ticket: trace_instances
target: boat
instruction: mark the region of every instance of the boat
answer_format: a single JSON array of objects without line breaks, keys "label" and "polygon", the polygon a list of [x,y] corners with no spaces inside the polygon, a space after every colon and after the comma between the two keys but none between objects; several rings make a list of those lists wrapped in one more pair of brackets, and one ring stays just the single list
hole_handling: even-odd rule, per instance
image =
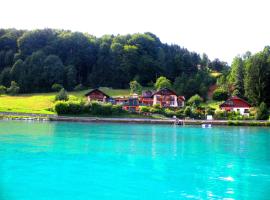
[{"label": "boat", "polygon": [[202,124],[202,128],[212,128],[212,124]]}]

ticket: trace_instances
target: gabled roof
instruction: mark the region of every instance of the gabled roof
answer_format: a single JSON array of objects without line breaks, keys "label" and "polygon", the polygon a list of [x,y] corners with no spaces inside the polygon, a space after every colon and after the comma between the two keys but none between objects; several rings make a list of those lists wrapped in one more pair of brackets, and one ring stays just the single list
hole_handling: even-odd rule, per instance
[{"label": "gabled roof", "polygon": [[163,95],[167,93],[170,93],[177,96],[177,94],[172,90],[168,88],[164,88],[162,89],[161,89],[156,92],[152,94],[152,98],[154,95]]},{"label": "gabled roof", "polygon": [[178,96],[178,100],[179,99],[183,101],[185,101],[185,97],[183,96]]},{"label": "gabled roof", "polygon": [[85,96],[89,96],[91,93],[96,92],[97,92],[101,93],[108,98],[110,98],[110,96],[100,90],[96,88],[89,91],[89,92],[85,94]]},{"label": "gabled roof", "polygon": [[151,98],[153,93],[152,91],[148,90],[142,92],[142,97],[147,98]]},{"label": "gabled roof", "polygon": [[221,107],[219,108],[226,107],[251,107],[251,106],[248,102],[243,99],[240,98],[236,96],[232,96],[219,106]]}]

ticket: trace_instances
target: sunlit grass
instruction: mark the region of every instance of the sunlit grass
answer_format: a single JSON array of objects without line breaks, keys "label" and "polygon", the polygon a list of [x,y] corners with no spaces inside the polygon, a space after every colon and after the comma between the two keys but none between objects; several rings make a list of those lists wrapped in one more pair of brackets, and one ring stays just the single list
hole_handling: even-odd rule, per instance
[{"label": "sunlit grass", "polygon": [[[50,111],[50,108],[52,108],[54,104],[54,98],[56,94],[56,93],[36,93],[31,94],[23,94],[15,96],[3,95],[0,96],[0,112],[14,112],[29,113],[50,114],[56,114],[52,111]],[[130,90],[126,89],[119,89],[101,88],[101,90],[111,96],[128,96],[130,92]],[[85,94],[91,90],[85,90],[81,91],[73,92],[68,92],[68,95],[69,93],[71,99],[83,99],[85,98]]]}]

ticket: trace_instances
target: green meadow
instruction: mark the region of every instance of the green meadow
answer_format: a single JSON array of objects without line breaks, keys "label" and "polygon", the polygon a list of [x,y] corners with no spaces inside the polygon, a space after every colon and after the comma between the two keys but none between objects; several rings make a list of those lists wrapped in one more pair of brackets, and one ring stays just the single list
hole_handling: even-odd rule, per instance
[{"label": "green meadow", "polygon": [[[0,112],[15,112],[26,113],[47,114],[56,114],[50,109],[53,107],[54,103],[54,98],[56,94],[57,93],[38,93],[36,94],[24,94],[13,96],[5,95],[1,95],[0,98]],[[101,90],[111,96],[125,96],[129,95],[130,91],[129,89],[119,89],[101,88]],[[70,99],[78,100],[81,99],[85,98],[84,95],[90,90],[82,90],[84,91],[74,92],[68,92],[69,96],[70,94]]]}]

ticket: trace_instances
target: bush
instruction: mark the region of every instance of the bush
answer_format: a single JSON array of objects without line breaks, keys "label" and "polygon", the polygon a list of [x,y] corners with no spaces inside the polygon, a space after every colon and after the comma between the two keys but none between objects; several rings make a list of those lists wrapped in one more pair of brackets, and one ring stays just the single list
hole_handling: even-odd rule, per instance
[{"label": "bush", "polygon": [[267,110],[267,105],[263,102],[262,102],[257,110],[256,117],[257,120],[267,120],[269,117],[268,108]]},{"label": "bush", "polygon": [[55,101],[68,101],[69,98],[67,93],[64,88],[62,88],[59,93],[55,96]]},{"label": "bush", "polygon": [[60,84],[55,83],[55,84],[52,85],[51,89],[54,91],[58,92],[64,87]]},{"label": "bush", "polygon": [[197,94],[193,96],[188,100],[187,104],[188,102],[188,105],[195,107],[198,107],[203,101],[203,99]]},{"label": "bush", "polygon": [[197,109],[192,109],[191,117],[197,119],[205,119],[205,115],[203,110]]},{"label": "bush", "polygon": [[227,100],[228,96],[228,92],[223,89],[216,89],[213,93],[213,98],[212,96],[213,100],[219,101],[223,101]]},{"label": "bush", "polygon": [[159,109],[154,107],[150,107],[150,110],[148,110],[152,113],[158,114],[162,114],[162,109]]},{"label": "bush", "polygon": [[108,115],[112,114],[112,104],[109,103],[105,104],[96,102],[92,102],[91,105],[91,114],[96,115]]},{"label": "bush", "polygon": [[58,114],[70,114],[69,111],[69,104],[67,102],[59,101],[60,102],[56,102],[54,109],[57,113]]},{"label": "bush", "polygon": [[184,115],[187,117],[191,117],[192,113],[191,107],[189,106],[187,106],[184,111]]},{"label": "bush", "polygon": [[139,111],[145,113],[150,112],[150,107],[148,106],[140,106],[139,109]]},{"label": "bush", "polygon": [[78,101],[71,101],[67,102],[68,104],[69,109],[68,107],[69,114],[79,114],[83,113],[84,109],[82,108],[84,108],[84,104]]},{"label": "bush", "polygon": [[11,81],[11,86],[7,89],[7,93],[9,93],[11,95],[15,95],[19,93],[20,88],[16,82],[15,81]]},{"label": "bush", "polygon": [[0,95],[5,94],[7,90],[7,88],[5,86],[1,85],[0,86]]},{"label": "bush", "polygon": [[155,104],[153,107],[157,109],[161,109],[161,105],[159,104]]},{"label": "bush", "polygon": [[175,112],[167,108],[164,110],[164,115],[168,117],[173,117],[175,114]]},{"label": "bush", "polygon": [[182,109],[178,110],[175,112],[176,117],[182,119],[185,117],[184,110]]},{"label": "bush", "polygon": [[99,115],[104,115],[119,114],[127,112],[121,109],[123,108],[119,105],[113,105],[109,103],[105,104],[96,102],[88,103],[89,102],[86,103],[78,101],[58,101],[55,103],[54,110],[59,114],[81,114],[86,113],[84,114]]},{"label": "bush", "polygon": [[219,120],[227,119],[227,112],[223,110],[216,110],[214,115],[214,119],[221,119]]},{"label": "bush", "polygon": [[74,91],[79,91],[84,90],[84,86],[82,84],[78,84],[78,85],[74,87]]},{"label": "bush", "polygon": [[205,110],[205,114],[208,115],[212,115],[212,117],[215,113],[215,109],[210,107],[206,107]]},{"label": "bush", "polygon": [[113,105],[112,108],[112,113],[115,114],[119,114],[127,112],[121,108],[123,107],[120,105]]}]

